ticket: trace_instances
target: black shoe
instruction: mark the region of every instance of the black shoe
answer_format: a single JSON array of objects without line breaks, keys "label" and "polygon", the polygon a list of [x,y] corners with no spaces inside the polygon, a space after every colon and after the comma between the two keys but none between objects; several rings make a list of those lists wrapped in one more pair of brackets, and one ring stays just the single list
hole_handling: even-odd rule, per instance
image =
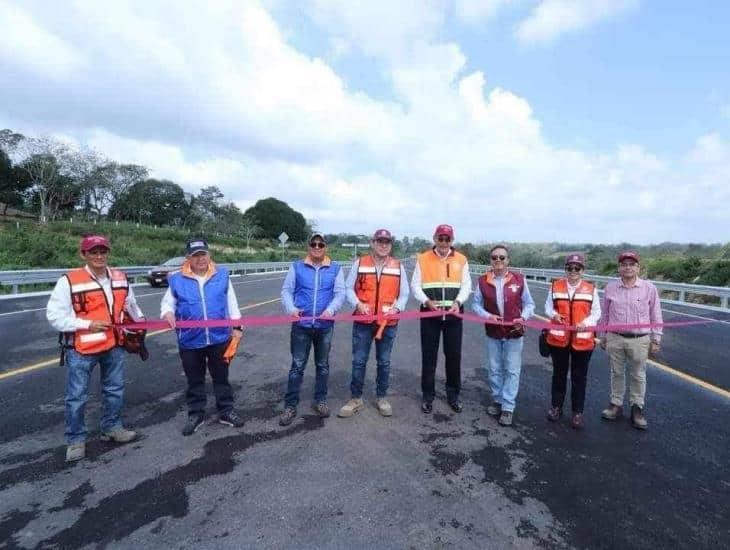
[{"label": "black shoe", "polygon": [[198,428],[202,425],[204,419],[202,415],[189,415],[187,422],[182,431],[182,436],[189,436],[196,432]]},{"label": "black shoe", "polygon": [[431,414],[433,410],[432,402],[428,402],[424,401],[421,405],[421,409],[424,414]]},{"label": "black shoe", "polygon": [[460,413],[463,411],[463,407],[459,401],[452,401],[454,402],[449,402],[449,405],[454,412],[456,413]]},{"label": "black shoe", "polygon": [[292,407],[286,407],[281,415],[279,419],[279,426],[287,426],[291,424],[295,418],[297,414],[296,410]]},{"label": "black shoe", "polygon": [[219,423],[225,425],[238,428],[244,426],[244,421],[235,411],[231,411],[231,412],[220,414],[218,420]]}]

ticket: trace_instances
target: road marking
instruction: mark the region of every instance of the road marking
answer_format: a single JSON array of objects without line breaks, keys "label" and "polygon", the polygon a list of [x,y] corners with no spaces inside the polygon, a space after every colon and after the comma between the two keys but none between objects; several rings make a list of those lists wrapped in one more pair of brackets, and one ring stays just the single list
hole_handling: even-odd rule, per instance
[{"label": "road marking", "polygon": [[[0,380],[1,380],[49,366],[58,364],[59,360],[57,357],[53,359],[50,359],[34,364],[0,373]],[[243,311],[266,305],[280,301],[280,297],[272,300],[247,305],[240,308],[241,311]],[[164,329],[156,331],[150,332],[146,336],[153,336],[170,331],[172,329]]]},{"label": "road marking", "polygon": [[[730,399],[730,392],[724,389],[705,381],[661,363],[659,363],[651,359],[647,359],[647,363],[669,374],[673,375],[710,391],[728,399]],[[549,319],[540,315],[535,315],[533,316],[547,322]]]},{"label": "road marking", "polygon": [[22,313],[41,311],[42,311],[46,309],[44,306],[43,308],[39,308],[24,310],[10,312],[0,313],[0,316],[4,316]]}]

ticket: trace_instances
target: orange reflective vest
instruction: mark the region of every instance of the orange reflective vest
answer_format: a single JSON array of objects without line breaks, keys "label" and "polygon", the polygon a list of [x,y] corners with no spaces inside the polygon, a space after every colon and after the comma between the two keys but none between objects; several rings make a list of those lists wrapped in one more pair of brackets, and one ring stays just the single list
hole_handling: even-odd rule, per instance
[{"label": "orange reflective vest", "polygon": [[[399,296],[401,271],[400,262],[396,259],[391,257],[387,258],[381,270],[380,275],[378,275],[375,262],[371,255],[360,258],[354,290],[359,301],[368,305],[372,313],[383,313],[389,311]],[[397,320],[389,320],[387,326],[397,325]],[[375,321],[363,321],[363,323],[371,323]]]},{"label": "orange reflective vest", "polygon": [[[467,262],[467,257],[453,249],[446,258],[439,257],[433,248],[418,255],[417,259],[421,275],[421,286],[426,296],[435,302],[437,307],[447,309],[451,307],[460,290],[463,270]],[[425,310],[425,305],[420,308]]]},{"label": "orange reflective vest", "polygon": [[[113,323],[121,323],[125,303],[129,290],[126,274],[117,270],[109,269],[113,299],[113,303],[109,304],[102,286],[86,269],[82,268],[71,271],[66,274],[70,287],[72,306],[77,317],[86,320],[109,321]],[[110,328],[104,331],[97,332],[81,329],[73,333],[73,345],[75,350],[82,354],[91,354],[105,352],[122,343],[116,329]]]},{"label": "orange reflective vest", "polygon": [[[560,314],[568,325],[575,325],[581,322],[590,315],[594,294],[595,284],[581,280],[571,299],[568,292],[567,279],[560,279],[553,282],[551,289],[553,301],[553,307],[556,313]],[[594,332],[584,331],[568,331],[556,328],[548,330],[547,341],[550,345],[563,348],[569,346],[578,351],[586,351],[594,349]]]}]

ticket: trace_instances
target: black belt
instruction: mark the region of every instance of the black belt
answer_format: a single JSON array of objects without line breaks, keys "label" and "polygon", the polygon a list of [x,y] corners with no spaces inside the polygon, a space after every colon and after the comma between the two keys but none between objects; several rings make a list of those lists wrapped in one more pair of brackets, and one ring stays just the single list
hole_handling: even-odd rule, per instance
[{"label": "black belt", "polygon": [[631,338],[633,339],[648,336],[647,332],[642,334],[636,333],[614,333],[622,337],[627,338]]}]

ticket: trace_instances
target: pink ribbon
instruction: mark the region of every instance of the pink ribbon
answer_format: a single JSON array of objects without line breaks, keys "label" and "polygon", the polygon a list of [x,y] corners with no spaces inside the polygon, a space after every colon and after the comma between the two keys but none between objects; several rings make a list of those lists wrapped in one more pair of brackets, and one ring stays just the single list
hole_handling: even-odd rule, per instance
[{"label": "pink ribbon", "polygon": [[[460,313],[450,314],[440,311],[406,311],[387,315],[381,314],[362,315],[358,314],[340,314],[332,316],[322,316],[316,317],[308,316],[294,317],[289,315],[267,316],[246,316],[239,319],[193,320],[179,320],[175,323],[177,329],[235,327],[242,326],[247,327],[266,326],[296,322],[317,320],[332,321],[353,321],[368,322],[394,320],[411,320],[425,318],[441,317],[447,315],[453,315],[466,321],[508,327],[514,326],[515,322],[487,319],[471,313]],[[548,329],[556,329],[568,331],[593,332],[625,332],[635,330],[678,327],[719,322],[715,319],[679,321],[660,323],[630,324],[611,324],[599,325],[581,328],[536,320],[526,320],[521,324],[526,327],[539,330]],[[163,329],[170,328],[166,320],[147,320],[149,321],[124,323],[115,326],[120,328],[135,329]]]}]

